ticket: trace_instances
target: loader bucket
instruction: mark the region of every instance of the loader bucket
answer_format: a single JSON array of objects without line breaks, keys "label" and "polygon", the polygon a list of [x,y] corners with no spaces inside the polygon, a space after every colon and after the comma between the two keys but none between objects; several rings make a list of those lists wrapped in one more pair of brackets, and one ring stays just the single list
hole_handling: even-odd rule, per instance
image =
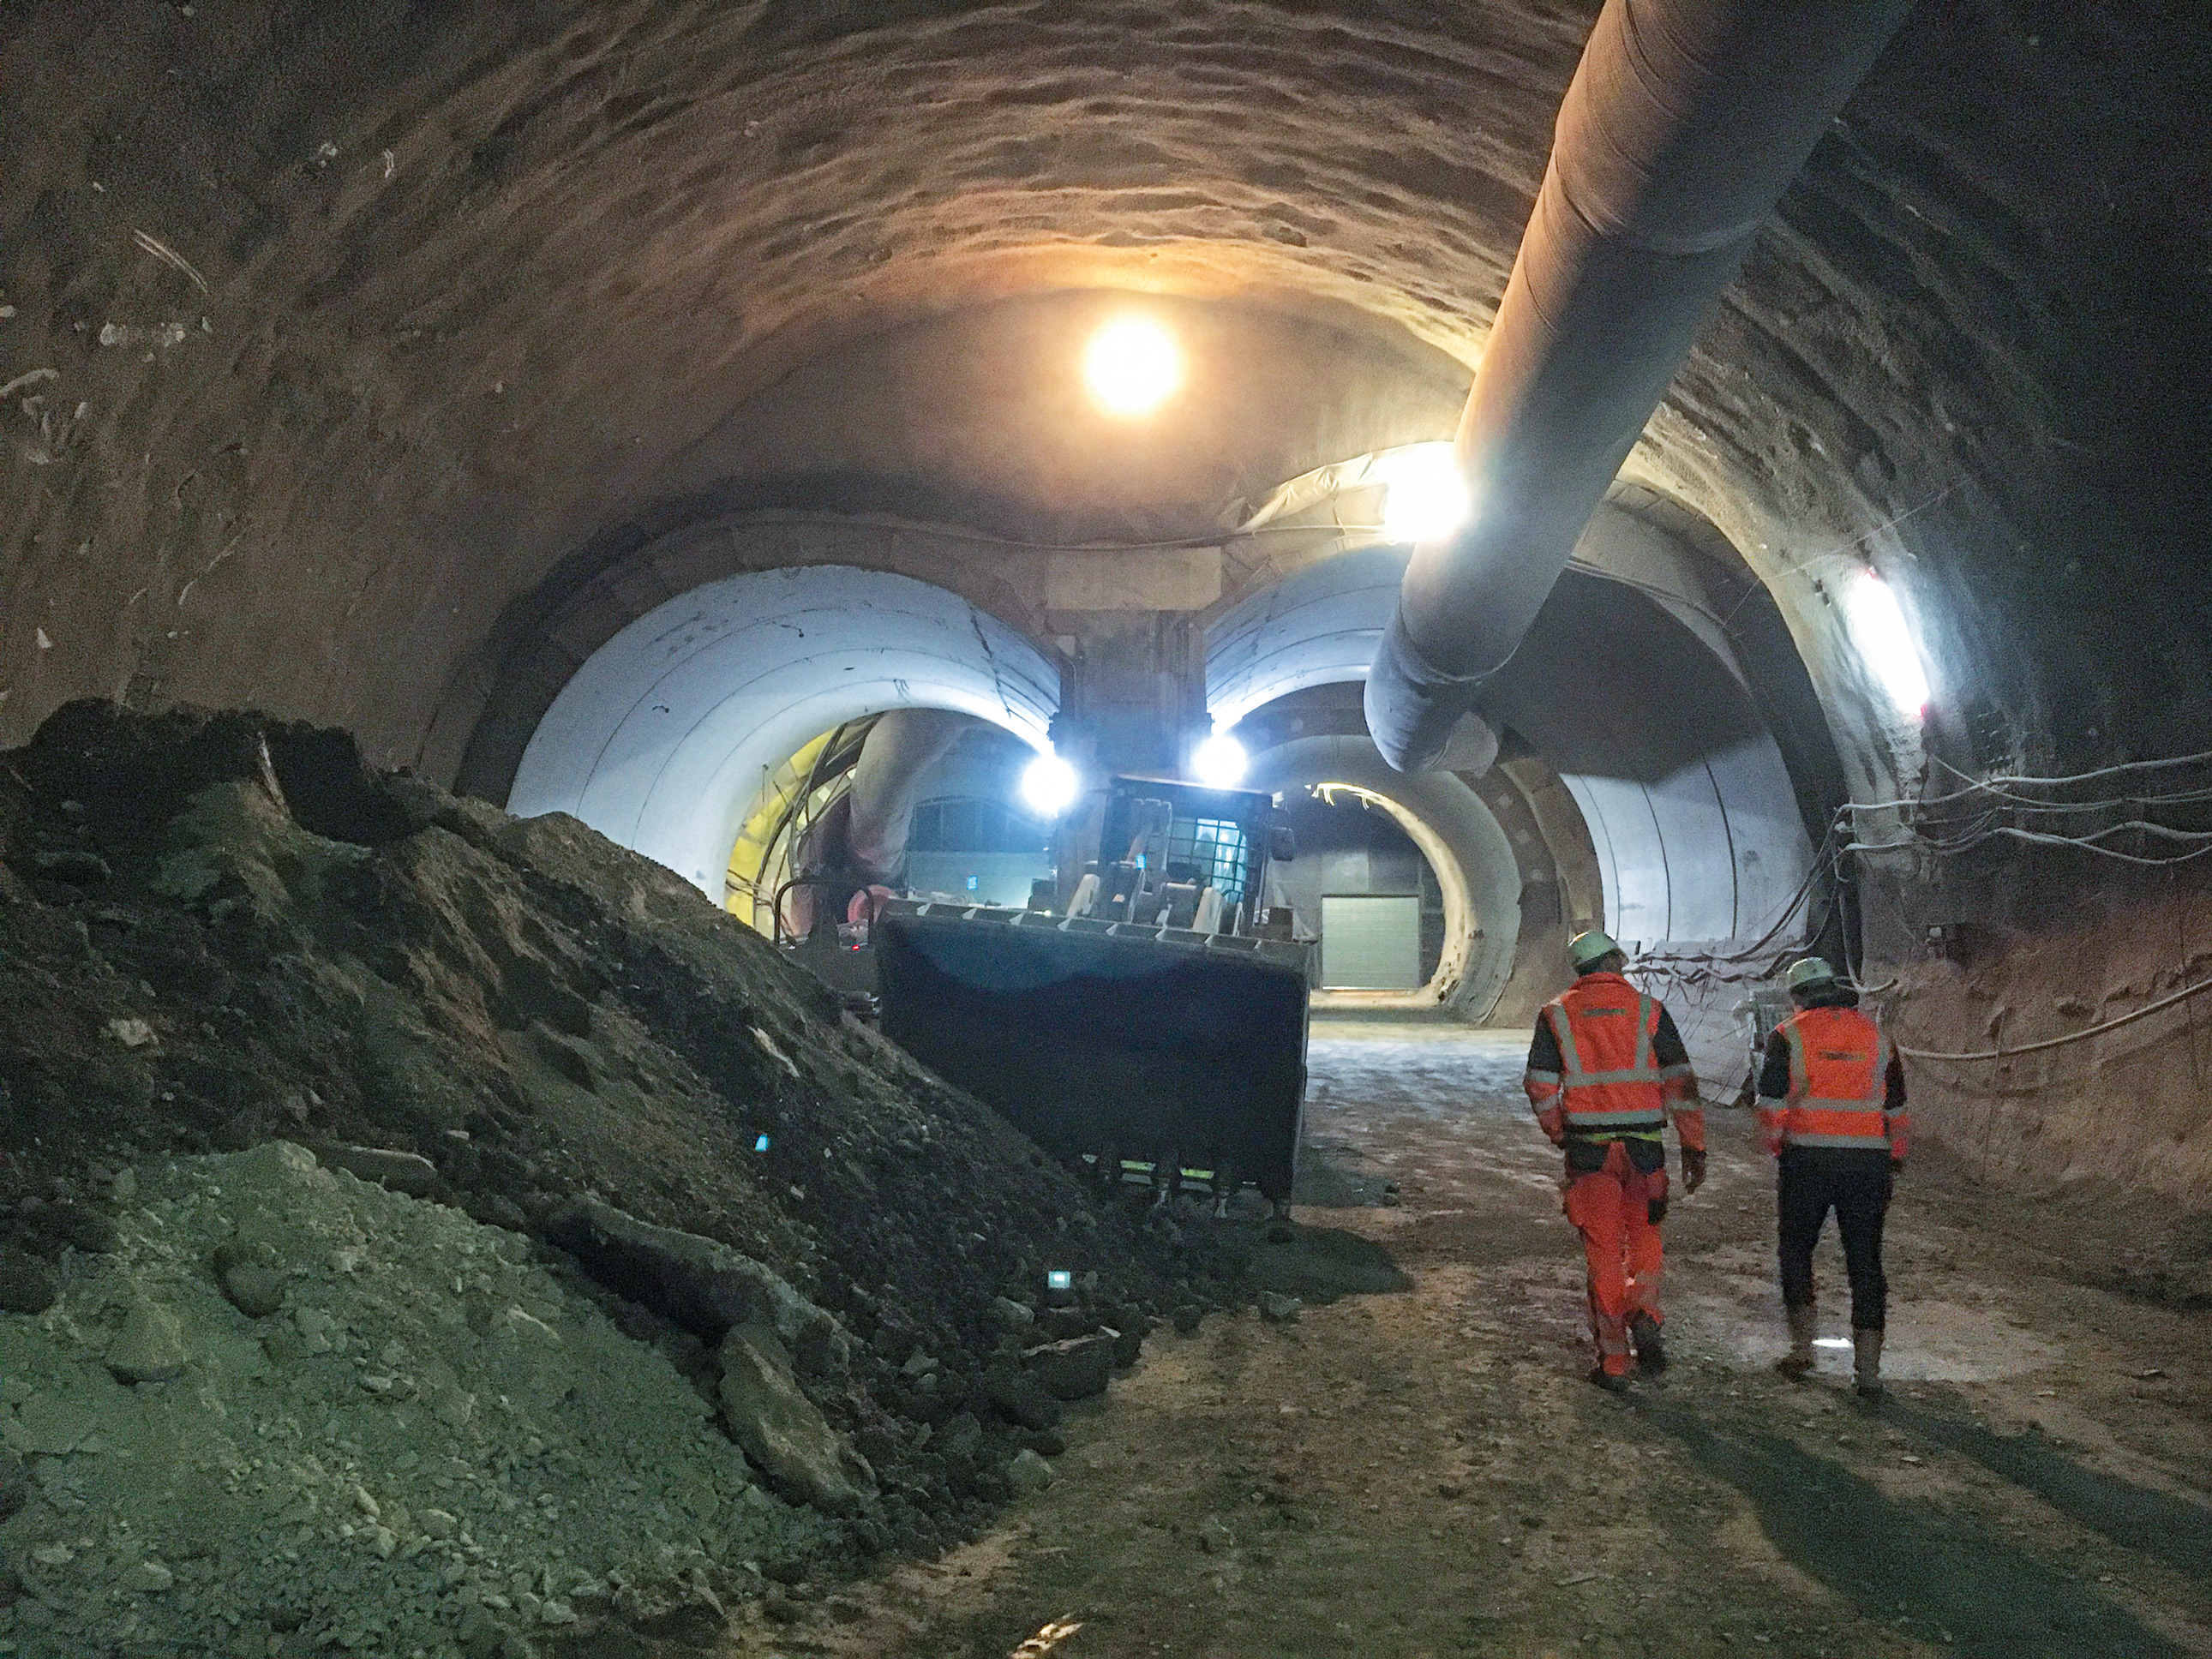
[{"label": "loader bucket", "polygon": [[1302,1115],[1311,947],[1303,944],[1017,910],[894,901],[875,927],[883,1032],[944,1077],[990,1104],[1046,1148],[1071,1161],[1087,1154],[1230,1170],[1277,1202],[1287,1201],[1295,1174]]}]

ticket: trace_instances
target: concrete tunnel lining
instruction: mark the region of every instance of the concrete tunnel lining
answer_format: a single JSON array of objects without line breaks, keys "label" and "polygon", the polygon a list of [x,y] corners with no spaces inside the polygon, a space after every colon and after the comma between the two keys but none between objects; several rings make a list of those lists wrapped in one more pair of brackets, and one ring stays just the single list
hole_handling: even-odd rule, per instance
[{"label": "concrete tunnel lining", "polygon": [[[1755,938],[1775,920],[1810,868],[1812,851],[1784,757],[1729,665],[1696,635],[1636,592],[1585,573],[1571,572],[1486,706],[1522,732],[1559,770],[1590,824],[1605,879],[1605,924],[1642,946]],[[1389,615],[1407,550],[1376,546],[1321,562],[1225,611],[1210,632],[1209,674],[1217,718],[1230,725],[1271,701],[1309,686],[1358,680]]]},{"label": "concrete tunnel lining", "polygon": [[1364,736],[1324,735],[1296,738],[1254,756],[1246,784],[1260,790],[1288,791],[1324,782],[1347,784],[1373,795],[1426,860],[1437,878],[1443,902],[1445,935],[1437,969],[1427,983],[1411,994],[1351,993],[1321,998],[1316,1006],[1432,1006],[1478,1024],[1496,1006],[1513,971],[1520,932],[1520,878],[1511,843],[1495,816],[1464,780],[1449,772],[1397,774]]},{"label": "concrete tunnel lining", "polygon": [[765,776],[808,739],[848,720],[894,708],[942,708],[992,721],[1042,749],[1058,696],[1058,673],[1036,646],[957,595],[908,577],[846,567],[817,566],[726,576],[666,602],[629,624],[592,653],[556,697],[526,747],[507,805],[520,816],[563,811],[673,870],[717,899],[740,821]]}]

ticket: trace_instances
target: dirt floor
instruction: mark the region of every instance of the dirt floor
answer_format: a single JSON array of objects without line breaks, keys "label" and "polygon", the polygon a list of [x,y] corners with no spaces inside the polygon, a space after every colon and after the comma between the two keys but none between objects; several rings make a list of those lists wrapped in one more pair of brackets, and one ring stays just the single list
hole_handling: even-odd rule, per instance
[{"label": "dirt floor", "polygon": [[1291,1659],[1292,1656],[2076,1656],[2107,1659],[2212,1653],[2212,1322],[2078,1285],[2060,1260],[2024,1241],[2032,1207],[1918,1158],[1892,1212],[1891,1396],[1870,1411],[1848,1392],[1842,1272],[1832,1231],[1821,1255],[1826,1345],[1817,1381],[1792,1386],[1770,1373],[1781,1323],[1771,1266],[1771,1172],[1741,1115],[1714,1113],[1713,1178],[1669,1223],[1672,1370],[1618,1400],[1589,1385],[1577,1249],[1559,1210],[1551,1154],[1519,1097],[1522,1040],[1513,1035],[1333,1023],[1316,1027],[1298,1244],[1272,1246],[1284,1281],[1341,1267],[1404,1289],[1343,1297],[1278,1327],[1249,1311],[1212,1316],[1193,1337],[1157,1334],[1139,1370],[1072,1425],[1058,1483],[1012,1507],[990,1534],[960,1552],[738,1628],[728,1653],[835,1654],[852,1659],[1000,1659],[1053,1620],[1082,1622],[1056,1650],[1068,1658]]}]

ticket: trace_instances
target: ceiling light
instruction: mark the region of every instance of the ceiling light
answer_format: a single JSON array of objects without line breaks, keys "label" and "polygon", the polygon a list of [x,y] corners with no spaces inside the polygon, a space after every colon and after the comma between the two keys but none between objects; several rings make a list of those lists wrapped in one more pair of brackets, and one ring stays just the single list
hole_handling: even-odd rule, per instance
[{"label": "ceiling light", "polygon": [[1900,712],[1917,718],[1924,713],[1930,692],[1919,652],[1894,592],[1879,575],[1868,569],[1853,579],[1846,591],[1844,611],[1855,644],[1868,669],[1881,684]]},{"label": "ceiling light", "polygon": [[1382,528],[1386,537],[1396,542],[1421,543],[1447,537],[1467,521],[1472,508],[1471,491],[1451,441],[1437,441],[1401,447],[1376,455],[1369,474],[1386,486]]},{"label": "ceiling light", "polygon": [[1033,810],[1048,817],[1056,817],[1073,801],[1080,787],[1078,774],[1069,763],[1051,752],[1040,753],[1025,769],[1020,785],[1023,798]]},{"label": "ceiling light", "polygon": [[1109,414],[1127,419],[1149,415],[1164,404],[1182,386],[1184,371],[1183,353],[1171,333],[1158,322],[1143,316],[1125,316],[1107,322],[1092,335],[1083,357],[1084,380],[1093,399]]},{"label": "ceiling light", "polygon": [[1216,733],[1199,743],[1192,755],[1192,769],[1198,781],[1207,787],[1219,788],[1233,787],[1243,779],[1249,761],[1243,745],[1227,734]]}]

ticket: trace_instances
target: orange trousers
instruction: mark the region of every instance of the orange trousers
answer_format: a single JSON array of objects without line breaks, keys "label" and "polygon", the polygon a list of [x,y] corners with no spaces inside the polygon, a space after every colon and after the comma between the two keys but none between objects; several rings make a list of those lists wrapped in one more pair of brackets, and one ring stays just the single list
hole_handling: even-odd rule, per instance
[{"label": "orange trousers", "polygon": [[1661,1320],[1660,1290],[1664,1272],[1661,1230],[1650,1218],[1650,1206],[1665,1196],[1668,1181],[1664,1169],[1646,1174],[1634,1169],[1624,1147],[1616,1141],[1607,1148],[1605,1164],[1599,1170],[1573,1176],[1565,1200],[1565,1212],[1583,1237],[1586,1255],[1589,1317],[1601,1369],[1614,1376],[1628,1373],[1632,1354],[1626,1322],[1638,1310]]}]

